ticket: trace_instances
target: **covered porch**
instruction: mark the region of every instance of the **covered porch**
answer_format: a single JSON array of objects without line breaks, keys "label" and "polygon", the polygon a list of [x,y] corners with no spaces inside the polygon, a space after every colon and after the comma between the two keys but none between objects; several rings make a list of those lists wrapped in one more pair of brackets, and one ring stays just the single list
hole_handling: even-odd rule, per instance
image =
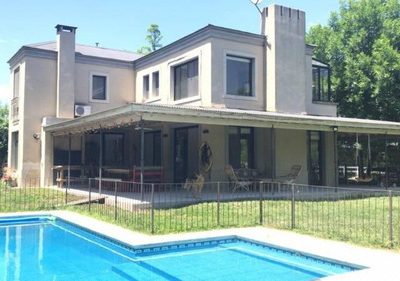
[{"label": "covered porch", "polygon": [[[205,144],[209,147],[209,168],[204,174],[205,182],[227,181],[226,166],[251,172],[248,179],[253,181],[268,180],[274,181],[281,176],[288,174],[294,165],[301,166],[301,171],[294,182],[301,184],[336,186],[348,184],[381,186],[398,185],[398,177],[392,177],[394,171],[398,171],[399,148],[398,141],[400,133],[399,123],[345,118],[297,115],[266,112],[162,105],[138,104],[130,104],[123,107],[64,122],[49,124],[43,127],[42,138],[42,186],[49,177],[54,185],[60,178],[60,169],[63,175],[62,183],[71,185],[72,181],[83,182],[88,178],[113,179],[142,183],[181,183],[204,170],[203,148]],[[367,181],[367,176],[374,179]]]}]

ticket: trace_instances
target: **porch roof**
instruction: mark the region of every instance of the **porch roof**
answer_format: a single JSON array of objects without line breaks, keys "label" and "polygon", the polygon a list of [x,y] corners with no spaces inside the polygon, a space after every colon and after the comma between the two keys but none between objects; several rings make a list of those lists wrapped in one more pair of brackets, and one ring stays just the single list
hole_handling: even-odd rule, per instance
[{"label": "porch roof", "polygon": [[351,118],[305,115],[235,109],[204,107],[200,107],[181,105],[169,105],[131,103],[124,106],[65,121],[65,120],[52,123],[54,124],[43,125],[44,131],[58,135],[72,133],[72,134],[102,128],[111,128],[129,125],[141,120],[146,121],[201,124],[216,125],[247,126],[265,128],[278,128],[308,130],[331,131],[336,127],[338,132],[381,134],[400,135],[400,123],[396,122]]}]

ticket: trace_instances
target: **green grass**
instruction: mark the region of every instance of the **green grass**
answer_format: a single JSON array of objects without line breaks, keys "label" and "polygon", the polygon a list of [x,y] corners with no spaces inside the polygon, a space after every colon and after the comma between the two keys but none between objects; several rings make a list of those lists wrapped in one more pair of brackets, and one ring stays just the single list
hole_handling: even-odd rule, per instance
[{"label": "green grass", "polygon": [[[65,192],[60,190],[45,188],[23,188],[21,189],[13,187],[8,187],[2,186],[0,189],[0,212],[8,212],[29,211],[48,210],[60,208],[65,205]],[[67,199],[68,202],[74,201],[80,199],[80,197],[68,194]]]},{"label": "green grass", "polygon": [[[294,231],[314,235],[320,237],[349,242],[365,246],[380,247],[387,248],[391,246],[389,242],[389,202],[387,197],[375,197],[373,198],[331,201],[295,202]],[[260,201],[237,201],[220,203],[218,212],[218,203],[201,203],[180,208],[160,209],[154,210],[154,234],[161,234],[214,229],[232,227],[239,227],[260,225]],[[111,206],[92,204],[90,213],[87,205],[68,207],[68,209],[128,228],[132,230],[151,233],[151,209],[139,209],[117,208],[117,215],[115,221],[115,209]],[[287,200],[263,200],[261,213],[263,225],[283,229],[291,229],[291,202]],[[400,204],[400,197],[394,197],[392,218],[393,226],[393,248],[400,248],[400,224],[399,220]]]}]

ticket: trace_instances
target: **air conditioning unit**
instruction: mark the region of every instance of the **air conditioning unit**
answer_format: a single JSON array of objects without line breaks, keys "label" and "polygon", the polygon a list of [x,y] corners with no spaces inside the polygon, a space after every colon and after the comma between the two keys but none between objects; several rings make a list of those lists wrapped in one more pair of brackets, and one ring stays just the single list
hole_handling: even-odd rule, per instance
[{"label": "air conditioning unit", "polygon": [[91,106],[83,105],[75,105],[75,117],[79,117],[89,115],[91,112]]}]

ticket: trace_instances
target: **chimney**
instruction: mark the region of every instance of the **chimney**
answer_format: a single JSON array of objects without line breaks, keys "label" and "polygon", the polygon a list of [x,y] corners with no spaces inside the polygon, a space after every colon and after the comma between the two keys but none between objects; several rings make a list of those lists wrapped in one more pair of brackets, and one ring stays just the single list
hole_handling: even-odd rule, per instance
[{"label": "chimney", "polygon": [[59,24],[55,27],[57,31],[57,50],[58,54],[57,65],[57,103],[56,118],[74,118],[74,109],[75,69],[75,35],[77,27],[68,26]]},{"label": "chimney", "polygon": [[264,26],[263,30],[268,42],[267,51],[267,111],[273,111],[295,113],[302,113],[306,111],[305,105],[306,91],[306,59],[305,54],[306,50],[305,39],[305,12],[278,5],[272,5],[264,9],[262,23]]}]

